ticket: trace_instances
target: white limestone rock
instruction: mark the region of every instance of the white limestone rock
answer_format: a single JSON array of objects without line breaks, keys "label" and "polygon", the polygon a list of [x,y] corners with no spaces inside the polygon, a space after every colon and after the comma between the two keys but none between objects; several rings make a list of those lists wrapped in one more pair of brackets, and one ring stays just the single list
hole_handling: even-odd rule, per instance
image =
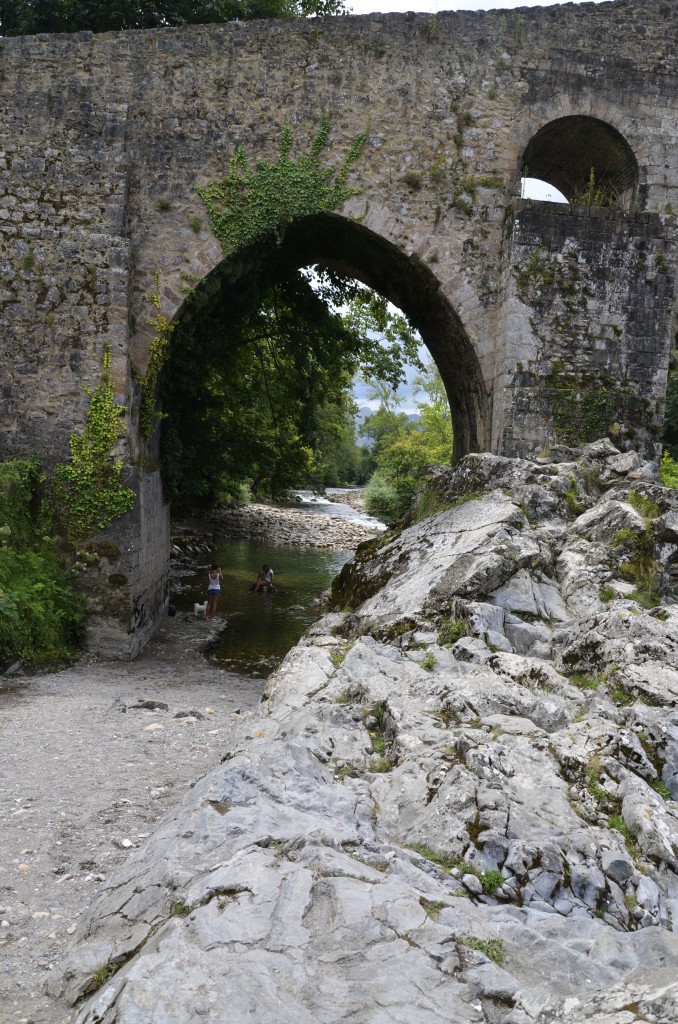
[{"label": "white limestone rock", "polygon": [[[80,999],[77,1024],[177,1024],[202,1019],[258,1020],[285,1024],[491,1022],[498,1024],[623,1024],[632,1004],[648,1019],[669,1020],[678,1015],[678,805],[650,787],[659,778],[678,796],[678,609],[647,612],[630,600],[603,604],[598,591],[617,571],[609,542],[619,529],[646,530],[647,523],[628,502],[630,460],[606,440],[577,451],[557,450],[555,465],[474,454],[438,477],[439,492],[454,500],[470,487],[479,495],[367,548],[343,572],[334,596],[354,612],[327,616],[313,627],[270,680],[262,707],[243,718],[241,738],[222,764],[203,777],[103,889],[101,897],[81,917],[72,950],[49,976],[49,992],[71,1004]],[[670,556],[673,497],[644,482],[662,508],[663,558]],[[82,997],[96,972],[110,963],[122,965],[98,992]],[[442,647],[448,619],[463,620],[472,634]],[[587,511],[574,519],[564,497],[574,478]],[[172,913],[178,902],[191,909],[185,917]]]}]

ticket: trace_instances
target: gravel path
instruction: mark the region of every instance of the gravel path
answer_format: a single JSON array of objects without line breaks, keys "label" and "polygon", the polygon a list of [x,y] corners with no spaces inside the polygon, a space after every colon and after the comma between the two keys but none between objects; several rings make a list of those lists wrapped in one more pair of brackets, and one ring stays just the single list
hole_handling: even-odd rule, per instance
[{"label": "gravel path", "polygon": [[[148,837],[156,821],[174,805],[192,783],[223,758],[239,713],[257,704],[265,681],[228,674],[208,666],[200,653],[214,632],[213,624],[188,617],[171,618],[139,659],[130,664],[108,663],[81,664],[60,672],[27,678],[0,679],[0,1024],[63,1024],[76,1018],[43,995],[45,975],[62,956],[81,912],[95,897],[102,880]],[[164,702],[168,710],[131,707],[143,701]],[[176,713],[198,711],[202,717],[175,718]]]}]

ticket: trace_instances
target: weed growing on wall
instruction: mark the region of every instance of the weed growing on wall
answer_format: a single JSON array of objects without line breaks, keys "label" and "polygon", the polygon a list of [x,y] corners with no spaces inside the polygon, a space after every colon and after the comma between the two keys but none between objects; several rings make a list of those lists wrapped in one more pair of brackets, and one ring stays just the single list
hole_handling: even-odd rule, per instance
[{"label": "weed growing on wall", "polygon": [[86,389],[91,398],[83,433],[73,433],[69,442],[71,462],[57,466],[53,488],[53,505],[57,521],[71,539],[81,539],[95,534],[126,513],[133,505],[135,492],[122,484],[122,462],[113,458],[112,452],[125,431],[123,419],[125,407],[116,405],[110,373],[111,363],[110,344],[104,347],[101,381],[94,390]]},{"label": "weed growing on wall", "polygon": [[147,324],[154,329],[154,337],[150,345],[148,362],[145,374],[140,380],[141,397],[140,406],[140,429],[142,437],[146,440],[150,439],[157,420],[162,417],[156,408],[156,392],[158,377],[168,355],[171,336],[175,327],[161,312],[160,283],[160,275],[156,270],[155,279],[155,291],[149,298],[157,312],[154,318],[147,320]]},{"label": "weed growing on wall", "polygon": [[359,190],[346,187],[348,172],[361,153],[367,137],[366,132],[358,136],[340,166],[336,168],[323,166],[321,158],[328,144],[330,128],[330,116],[324,112],[320,120],[320,126],[308,152],[295,161],[290,157],[294,138],[288,124],[282,129],[278,160],[271,163],[261,160],[251,167],[241,146],[230,161],[227,174],[220,180],[197,190],[205,205],[212,228],[226,256],[266,238],[279,241],[290,223],[301,218],[337,209]]}]

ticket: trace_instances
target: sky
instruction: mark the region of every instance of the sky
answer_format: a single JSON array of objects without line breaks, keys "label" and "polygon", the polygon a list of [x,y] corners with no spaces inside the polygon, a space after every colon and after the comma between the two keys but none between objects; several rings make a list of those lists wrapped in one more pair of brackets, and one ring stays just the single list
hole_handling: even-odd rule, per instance
[{"label": "sky", "polygon": [[[401,12],[414,11],[434,13],[446,11],[473,10],[507,10],[521,7],[546,6],[552,6],[561,0],[495,0],[346,0],[346,6],[355,14],[363,14],[375,12]],[[589,0],[596,3],[603,2],[605,0]],[[574,0],[574,2],[583,2],[583,0]]]}]

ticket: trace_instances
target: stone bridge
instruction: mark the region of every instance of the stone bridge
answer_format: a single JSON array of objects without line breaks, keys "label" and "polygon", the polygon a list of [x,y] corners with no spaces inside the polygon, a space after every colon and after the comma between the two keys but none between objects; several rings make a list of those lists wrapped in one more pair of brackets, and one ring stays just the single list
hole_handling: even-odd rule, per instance
[{"label": "stone bridge", "polygon": [[[224,259],[195,188],[221,177],[238,145],[251,160],[276,158],[284,123],[292,125],[295,151],[306,152],[324,111],[332,116],[327,161],[339,165],[357,135],[367,131],[367,144],[348,182],[359,191],[339,212],[293,222],[268,267],[325,263],[360,279],[394,300],[416,323],[443,376],[453,410],[456,454],[483,448],[508,455],[534,453],[554,442],[574,443],[607,433],[620,445],[655,454],[674,330],[674,258],[678,201],[678,8],[668,0],[618,0],[614,2],[499,12],[388,15],[223,25],[112,34],[28,37],[2,40],[0,59],[0,357],[0,458],[40,451],[47,463],[68,458],[68,437],[85,422],[90,390],[100,380],[104,348],[110,346],[116,399],[126,407],[127,431],[119,452],[138,497],[133,510],[109,530],[108,555],[82,575],[91,603],[89,646],[105,654],[133,658],[165,610],[168,596],[168,513],[156,468],[157,435],[149,445],[139,436],[139,378],[146,366],[156,310],[149,298],[157,290],[162,313],[170,322],[185,314],[185,280],[196,281],[206,317],[224,309],[253,268],[244,257]],[[569,206],[521,200],[522,174],[548,181],[572,200]]]}]

